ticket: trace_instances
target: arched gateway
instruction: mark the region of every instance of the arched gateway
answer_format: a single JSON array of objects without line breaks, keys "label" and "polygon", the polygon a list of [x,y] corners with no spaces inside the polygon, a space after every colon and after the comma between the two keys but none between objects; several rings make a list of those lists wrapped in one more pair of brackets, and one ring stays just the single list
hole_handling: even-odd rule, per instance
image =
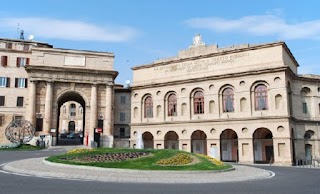
[{"label": "arched gateway", "polygon": [[[113,71],[113,63],[114,57],[113,53],[101,52],[82,51],[48,48],[34,48],[32,54],[33,59],[30,65],[26,66],[26,71],[28,72],[30,83],[27,110],[27,119],[31,121],[35,126],[41,126],[36,128],[36,136],[47,135],[50,144],[55,145],[59,142],[59,131],[61,108],[65,102],[74,101],[81,105],[82,121],[82,125],[77,128],[81,138],[78,143],[89,145],[94,139],[94,129],[98,127],[98,114],[99,120],[103,120],[103,131],[101,134],[100,145],[104,147],[111,147],[113,143],[113,138],[112,134],[113,128],[112,113],[113,96],[114,92],[113,87],[115,78],[119,72]],[[69,138],[73,138],[73,136],[69,134]]]}]

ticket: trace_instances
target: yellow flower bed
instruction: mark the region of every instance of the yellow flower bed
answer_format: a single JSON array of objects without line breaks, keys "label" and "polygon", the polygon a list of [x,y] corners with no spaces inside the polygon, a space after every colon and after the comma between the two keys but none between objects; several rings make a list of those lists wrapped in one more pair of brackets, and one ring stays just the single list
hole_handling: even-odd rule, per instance
[{"label": "yellow flower bed", "polygon": [[224,163],[219,160],[218,160],[207,155],[201,154],[196,154],[207,159],[217,165],[220,166],[224,165]]},{"label": "yellow flower bed", "polygon": [[88,149],[83,148],[79,149],[74,149],[67,152],[67,154],[71,154],[82,153],[86,152],[95,151],[92,149]]},{"label": "yellow flower bed", "polygon": [[187,154],[181,153],[174,156],[175,157],[160,160],[157,162],[155,163],[158,165],[185,165],[191,163],[193,160],[191,156]]}]

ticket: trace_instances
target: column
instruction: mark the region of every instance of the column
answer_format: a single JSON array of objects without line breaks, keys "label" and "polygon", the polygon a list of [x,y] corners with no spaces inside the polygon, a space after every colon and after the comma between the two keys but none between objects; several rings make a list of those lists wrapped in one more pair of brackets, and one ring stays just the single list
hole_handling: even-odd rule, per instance
[{"label": "column", "polygon": [[112,87],[109,85],[107,85],[106,88],[106,102],[105,100],[106,106],[105,111],[104,122],[103,127],[104,125],[104,135],[111,135],[113,134],[112,127],[112,104],[113,99],[112,92]]},{"label": "column", "polygon": [[27,120],[29,120],[35,128],[36,122],[35,123],[36,106],[36,81],[30,81],[29,88],[29,110]]},{"label": "column", "polygon": [[112,120],[113,114],[112,108],[113,104],[113,89],[111,85],[106,85],[106,97],[105,95],[106,102],[105,100],[106,105],[104,118],[103,131],[103,141],[104,147],[113,147],[113,124]]},{"label": "column", "polygon": [[51,81],[47,82],[46,91],[45,108],[44,125],[43,123],[44,129],[45,134],[50,134],[51,123],[52,109],[52,105],[53,87],[53,82],[49,82]]},{"label": "column", "polygon": [[90,121],[89,138],[89,146],[91,141],[94,141],[94,129],[95,127],[96,129],[98,120],[97,115],[97,85],[95,84],[93,84],[91,88],[91,93],[90,110]]}]

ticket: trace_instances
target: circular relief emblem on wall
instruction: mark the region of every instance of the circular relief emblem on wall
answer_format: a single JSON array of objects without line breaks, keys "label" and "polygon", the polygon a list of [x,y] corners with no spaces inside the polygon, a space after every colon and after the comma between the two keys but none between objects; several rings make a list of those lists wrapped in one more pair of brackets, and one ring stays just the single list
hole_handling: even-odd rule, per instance
[{"label": "circular relief emblem on wall", "polygon": [[157,135],[161,135],[162,132],[159,130],[157,131]]},{"label": "circular relief emblem on wall", "polygon": [[216,131],[213,127],[210,131],[211,134],[214,134]]},{"label": "circular relief emblem on wall", "polygon": [[242,128],[242,133],[247,133],[248,131],[248,129],[246,128]]},{"label": "circular relief emblem on wall", "polygon": [[160,95],[161,93],[161,91],[159,91],[155,94]]},{"label": "circular relief emblem on wall", "polygon": [[187,132],[188,131],[184,130],[182,132],[183,135],[187,134]]},{"label": "circular relief emblem on wall", "polygon": [[133,133],[133,136],[136,136],[137,134],[137,132],[135,130]]},{"label": "circular relief emblem on wall", "polygon": [[280,132],[284,131],[284,127],[283,126],[279,126],[277,129],[278,132]]},{"label": "circular relief emblem on wall", "polygon": [[135,99],[138,95],[136,92],[134,95]]},{"label": "circular relief emblem on wall", "polygon": [[213,90],[214,89],[214,85],[212,83],[209,87],[210,90]]},{"label": "circular relief emblem on wall", "polygon": [[274,80],[275,83],[278,83],[282,80],[278,77],[275,77]]},{"label": "circular relief emblem on wall", "polygon": [[239,85],[242,86],[246,85],[245,84],[245,81],[240,81]]},{"label": "circular relief emblem on wall", "polygon": [[187,89],[183,88],[181,90],[182,93],[186,92],[186,90]]}]

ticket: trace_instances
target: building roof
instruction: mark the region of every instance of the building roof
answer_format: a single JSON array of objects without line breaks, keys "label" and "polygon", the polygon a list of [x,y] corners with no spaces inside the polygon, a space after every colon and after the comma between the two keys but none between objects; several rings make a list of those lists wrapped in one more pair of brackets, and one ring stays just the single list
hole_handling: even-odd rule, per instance
[{"label": "building roof", "polygon": [[135,70],[165,65],[173,63],[182,62],[191,60],[204,58],[217,56],[229,54],[234,53],[242,52],[250,50],[254,50],[266,48],[270,47],[281,46],[286,50],[290,57],[296,65],[296,66],[300,66],[296,60],[290,50],[287,46],[285,42],[281,41],[277,42],[275,42],[260,44],[247,44],[233,45],[228,47],[220,48],[216,45],[203,45],[195,47],[191,47],[188,49],[179,51],[178,55],[174,57],[159,59],[160,60],[155,60],[153,63],[140,65],[139,66],[135,66],[130,69]]},{"label": "building roof", "polygon": [[35,44],[50,47],[48,48],[52,48],[54,46],[47,43],[43,42],[42,42],[31,40],[25,40],[17,39],[1,38],[0,36],[0,41],[16,42],[26,43],[31,44]]}]

